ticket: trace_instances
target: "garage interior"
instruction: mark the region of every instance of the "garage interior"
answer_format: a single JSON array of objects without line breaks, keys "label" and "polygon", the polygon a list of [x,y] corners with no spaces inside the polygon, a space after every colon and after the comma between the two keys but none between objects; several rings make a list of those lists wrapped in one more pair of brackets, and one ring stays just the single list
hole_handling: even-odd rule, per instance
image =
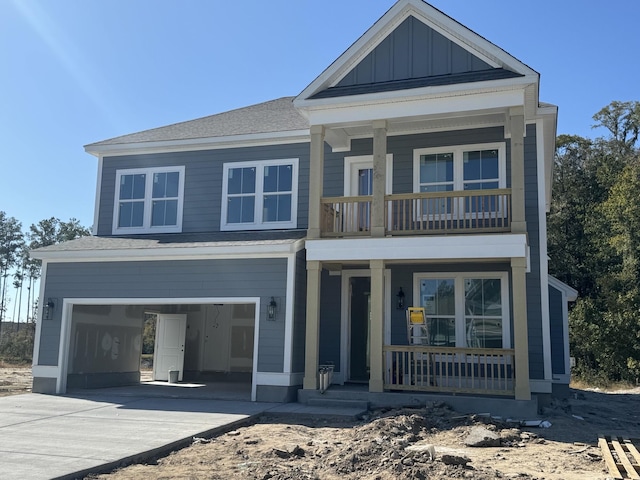
[{"label": "garage interior", "polygon": [[[153,305],[73,305],[67,380],[67,389],[88,389],[129,386],[134,385],[144,388],[147,394],[242,400],[251,400],[255,325],[255,304],[207,304]],[[145,319],[148,328],[155,328],[155,334],[147,330],[147,351],[150,338],[154,339],[152,369],[149,354],[142,356],[145,349]]]}]

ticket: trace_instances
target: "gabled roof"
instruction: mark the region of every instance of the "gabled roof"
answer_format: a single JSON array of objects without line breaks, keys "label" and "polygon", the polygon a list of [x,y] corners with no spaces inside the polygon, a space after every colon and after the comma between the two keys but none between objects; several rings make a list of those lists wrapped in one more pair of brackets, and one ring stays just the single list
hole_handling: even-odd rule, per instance
[{"label": "gabled roof", "polygon": [[566,295],[568,301],[576,301],[578,295],[578,291],[574,289],[565,283],[554,277],[548,274],[548,281],[549,285]]},{"label": "gabled roof", "polygon": [[[340,92],[331,89],[345,87],[345,79],[352,75],[369,58],[371,53],[390,37],[400,27],[404,28],[409,18],[422,28],[427,28],[456,49],[469,55],[469,71],[455,71],[446,73],[470,73],[466,77],[463,75],[454,80],[463,83],[493,79],[491,70],[502,71],[495,79],[500,79],[525,76],[537,78],[539,74],[526,65],[495,45],[422,0],[400,0],[388,11],[363,35],[330,66],[295,98],[296,106],[302,106],[321,98],[335,97]],[[415,85],[399,83],[395,85],[399,89],[432,86],[427,79],[421,86],[419,81]],[[442,85],[451,84],[452,79],[442,79],[432,80],[433,85]],[[483,70],[486,77],[482,79],[472,74]],[[420,75],[409,75],[405,80],[416,80]],[[348,95],[358,94],[344,88],[342,92]],[[370,91],[365,93],[377,93],[375,87],[369,85]],[[438,76],[425,72],[422,78]]]},{"label": "gabled roof", "polygon": [[137,144],[211,138],[251,135],[303,130],[307,130],[309,126],[308,122],[292,104],[293,97],[285,97],[278,99],[201,118],[143,131],[93,143],[84,147],[89,153],[100,147],[118,145]]}]

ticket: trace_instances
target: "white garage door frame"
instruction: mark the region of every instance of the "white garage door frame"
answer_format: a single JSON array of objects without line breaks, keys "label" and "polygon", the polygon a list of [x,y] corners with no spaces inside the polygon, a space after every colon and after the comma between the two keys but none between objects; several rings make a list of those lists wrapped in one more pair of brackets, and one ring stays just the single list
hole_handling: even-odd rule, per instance
[{"label": "white garage door frame", "polygon": [[256,402],[256,395],[258,375],[258,362],[260,299],[259,297],[201,297],[197,298],[69,298],[65,298],[63,302],[58,364],[56,379],[56,394],[66,394],[70,342],[73,307],[77,305],[183,305],[220,303],[225,304],[255,304],[255,317],[252,385],[251,400]]}]

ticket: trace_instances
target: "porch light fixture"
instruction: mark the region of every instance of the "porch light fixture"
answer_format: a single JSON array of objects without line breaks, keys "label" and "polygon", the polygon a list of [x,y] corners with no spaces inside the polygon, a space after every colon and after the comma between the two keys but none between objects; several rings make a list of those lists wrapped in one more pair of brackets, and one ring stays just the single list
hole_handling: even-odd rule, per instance
[{"label": "porch light fixture", "polygon": [[46,303],[43,308],[43,319],[46,320],[50,320],[52,319],[53,311],[55,308],[55,303],[53,298],[48,298]]},{"label": "porch light fixture", "polygon": [[272,296],[270,301],[268,305],[267,306],[267,311],[268,319],[271,320],[275,320],[276,312],[277,308],[277,304],[274,297]]},{"label": "porch light fixture", "polygon": [[399,291],[396,295],[397,299],[397,309],[402,310],[404,309],[405,303],[405,294],[403,291],[402,286],[401,288],[400,286]]}]

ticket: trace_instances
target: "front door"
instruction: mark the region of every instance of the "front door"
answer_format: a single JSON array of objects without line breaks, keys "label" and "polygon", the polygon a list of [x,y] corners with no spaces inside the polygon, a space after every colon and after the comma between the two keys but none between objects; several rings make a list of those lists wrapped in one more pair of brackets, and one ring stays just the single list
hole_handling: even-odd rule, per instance
[{"label": "front door", "polygon": [[350,319],[350,366],[349,379],[352,381],[361,381],[365,382],[369,381],[370,371],[370,316],[371,312],[370,303],[370,277],[350,277],[350,290],[351,294],[350,299],[349,313]]},{"label": "front door", "polygon": [[180,382],[183,378],[184,356],[184,350],[187,318],[185,314],[159,314],[157,319],[153,372],[154,380],[169,380],[168,370],[176,370],[179,372],[178,379]]}]

